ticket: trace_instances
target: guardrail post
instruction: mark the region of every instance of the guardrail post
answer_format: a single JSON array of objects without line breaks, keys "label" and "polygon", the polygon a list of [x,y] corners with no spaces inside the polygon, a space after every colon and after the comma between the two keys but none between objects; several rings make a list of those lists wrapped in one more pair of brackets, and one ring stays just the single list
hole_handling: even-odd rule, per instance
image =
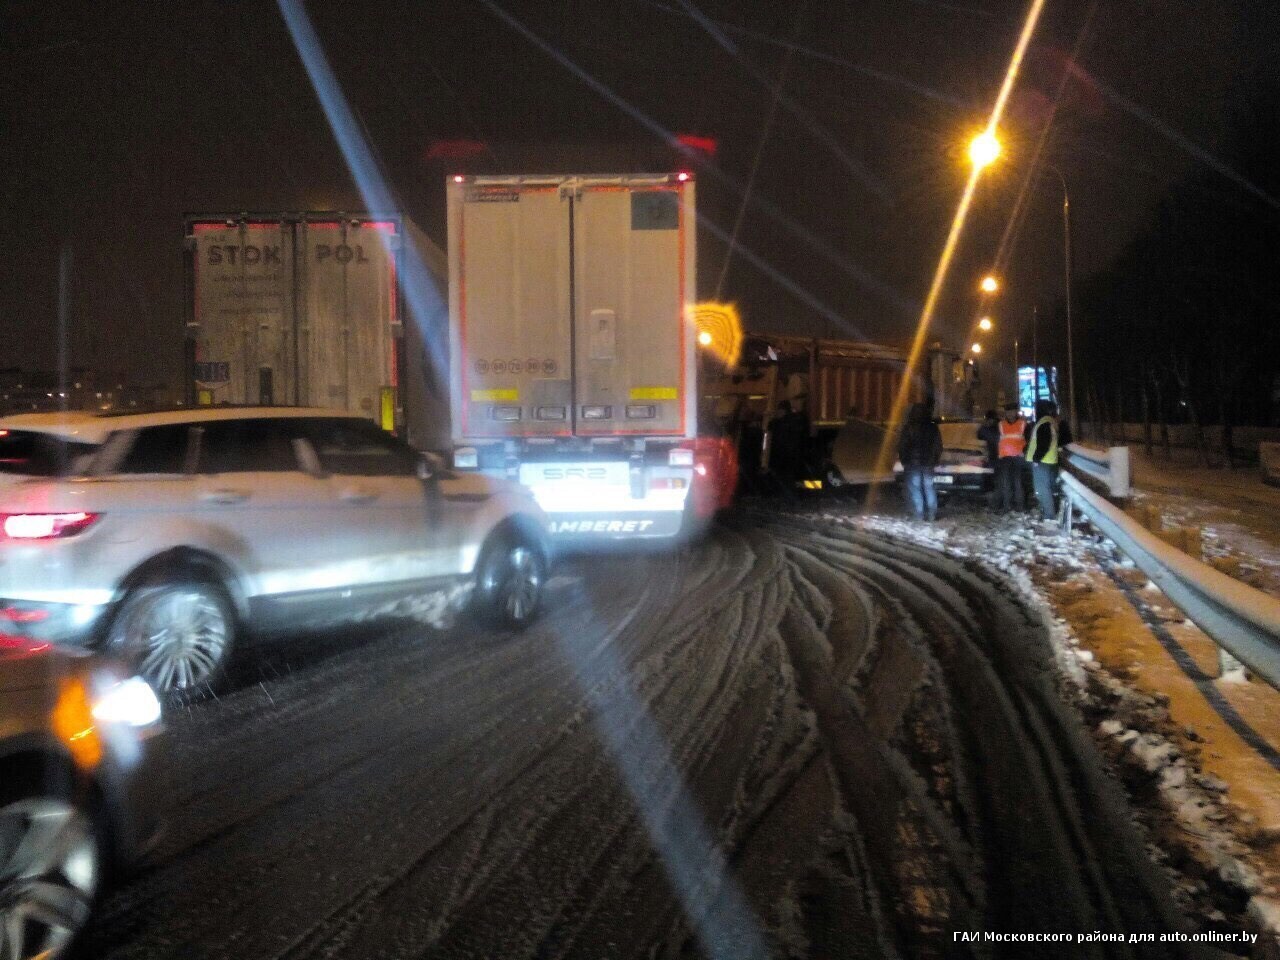
[{"label": "guardrail post", "polygon": [[1183,539],[1183,551],[1197,560],[1203,560],[1203,535],[1200,527],[1183,527],[1182,531]]},{"label": "guardrail post", "polygon": [[1155,506],[1151,504],[1143,504],[1139,506],[1139,521],[1145,529],[1157,534],[1162,530],[1163,524],[1161,515],[1159,509]]},{"label": "guardrail post", "polygon": [[1109,487],[1111,496],[1120,499],[1127,499],[1131,493],[1130,454],[1128,446],[1115,446],[1109,448],[1108,456],[1109,462]]},{"label": "guardrail post", "polygon": [[1240,675],[1247,672],[1247,668],[1224,648],[1217,646],[1219,671],[1217,679],[1222,679],[1232,674]]}]

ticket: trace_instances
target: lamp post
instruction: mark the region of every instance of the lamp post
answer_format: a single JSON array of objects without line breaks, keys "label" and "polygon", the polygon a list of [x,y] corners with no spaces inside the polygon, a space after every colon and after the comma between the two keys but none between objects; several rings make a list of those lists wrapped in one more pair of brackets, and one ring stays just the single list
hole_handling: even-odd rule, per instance
[{"label": "lamp post", "polygon": [[1056,175],[1060,182],[1063,196],[1064,272],[1068,373],[1069,421],[1074,436],[1078,436],[1079,431],[1074,384],[1072,309],[1071,291],[1072,271],[1072,262],[1069,193],[1065,177],[1057,167],[1051,164],[1045,166]]}]

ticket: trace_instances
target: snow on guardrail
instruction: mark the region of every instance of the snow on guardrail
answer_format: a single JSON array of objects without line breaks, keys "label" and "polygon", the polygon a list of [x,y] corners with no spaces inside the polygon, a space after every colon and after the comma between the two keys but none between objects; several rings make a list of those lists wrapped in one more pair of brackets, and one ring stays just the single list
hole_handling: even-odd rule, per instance
[{"label": "snow on guardrail", "polygon": [[1183,613],[1225,650],[1274,687],[1280,690],[1280,600],[1238,581],[1162,541],[1072,474],[1062,473],[1062,486],[1072,508],[1080,511],[1091,523],[1113,542],[1144,572]]},{"label": "snow on guardrail", "polygon": [[1111,497],[1121,499],[1129,497],[1131,493],[1129,448],[1125,446],[1112,447],[1105,451],[1077,443],[1072,443],[1066,447],[1068,463],[1074,468],[1105,484]]}]

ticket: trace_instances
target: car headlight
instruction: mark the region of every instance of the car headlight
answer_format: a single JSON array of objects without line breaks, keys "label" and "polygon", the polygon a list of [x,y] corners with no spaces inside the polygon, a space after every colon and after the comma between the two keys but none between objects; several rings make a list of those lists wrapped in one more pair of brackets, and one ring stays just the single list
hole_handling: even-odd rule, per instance
[{"label": "car headlight", "polygon": [[161,716],[161,705],[152,688],[140,677],[136,676],[116,682],[98,693],[91,708],[93,719],[103,723],[124,725],[137,728],[149,726],[158,722]]}]

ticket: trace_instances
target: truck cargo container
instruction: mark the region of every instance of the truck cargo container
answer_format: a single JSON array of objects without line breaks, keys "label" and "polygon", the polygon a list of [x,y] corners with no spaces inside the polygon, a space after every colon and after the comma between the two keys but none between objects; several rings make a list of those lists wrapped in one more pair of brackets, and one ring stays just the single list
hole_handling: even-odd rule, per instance
[{"label": "truck cargo container", "polygon": [[[373,216],[332,213],[196,215],[186,217],[188,304],[188,367],[189,401],[198,404],[293,404],[337,408],[363,413],[391,430],[404,426],[401,385],[405,356],[398,263],[408,223],[401,216]],[[445,258],[424,236],[417,242],[442,273]]]},{"label": "truck cargo container", "polygon": [[687,324],[687,304],[695,292],[694,185],[689,174],[623,175],[454,176],[447,179],[451,422],[455,467],[509,476],[528,486],[550,517],[553,534],[617,538],[674,536],[681,531],[694,466],[693,443],[697,431],[695,339]]}]

